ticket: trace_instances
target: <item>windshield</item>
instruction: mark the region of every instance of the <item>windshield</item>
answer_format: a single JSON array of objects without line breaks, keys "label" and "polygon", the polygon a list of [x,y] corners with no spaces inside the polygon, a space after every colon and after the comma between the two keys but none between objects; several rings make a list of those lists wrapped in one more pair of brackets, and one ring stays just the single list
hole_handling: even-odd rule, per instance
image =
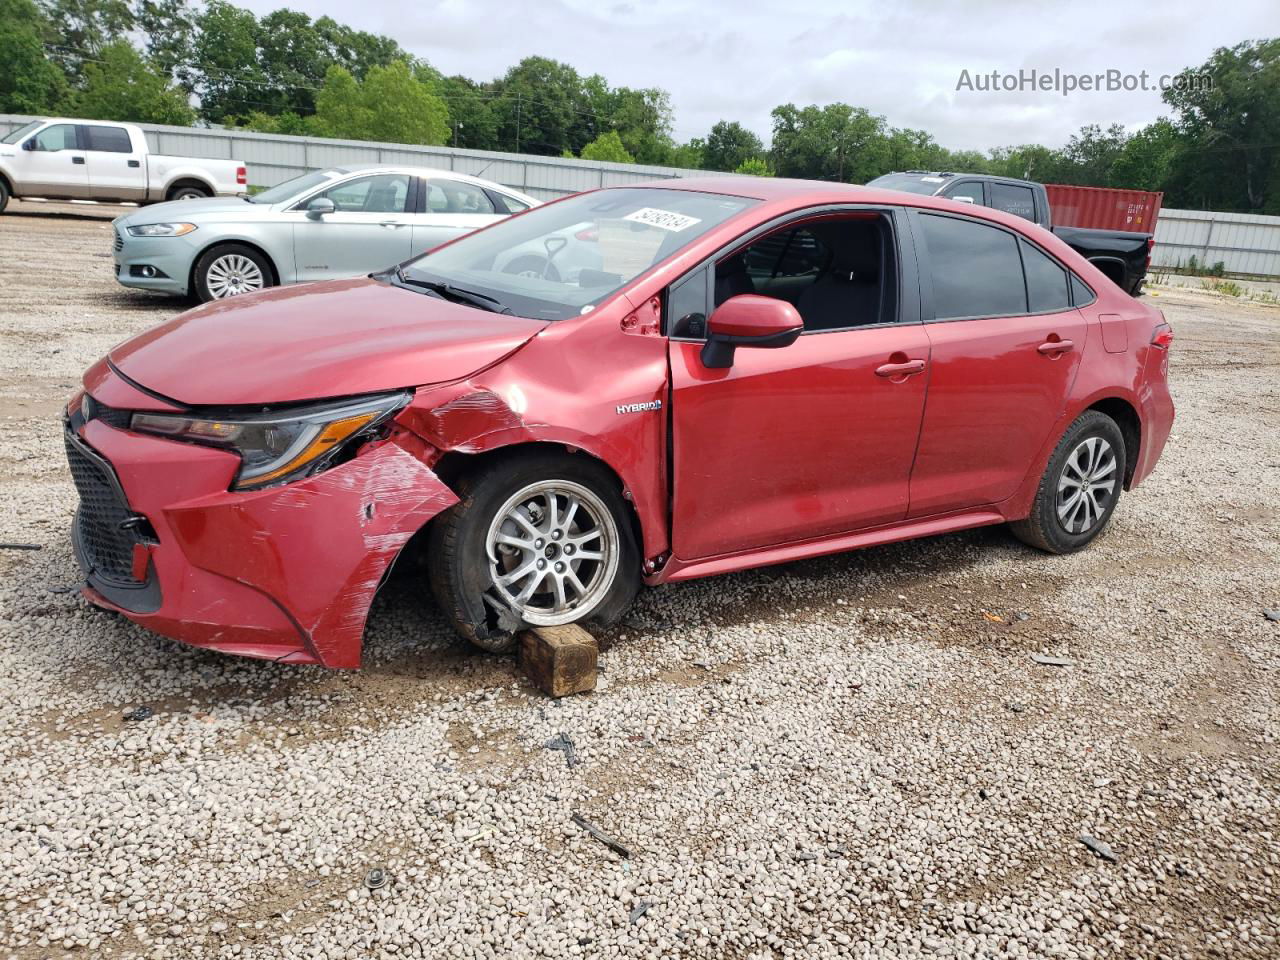
[{"label": "windshield", "polygon": [[267,205],[285,202],[314,187],[334,177],[336,171],[324,171],[304,174],[256,194],[251,198],[253,202]]},{"label": "windshield", "polygon": [[888,174],[868,182],[866,186],[933,196],[947,182],[945,178],[926,175]]},{"label": "windshield", "polygon": [[408,281],[440,283],[479,294],[518,315],[541,319],[562,320],[587,312],[641,274],[682,249],[704,233],[759,202],[752,199],[691,191],[654,188],[614,188],[583,194],[526,212],[415,260],[403,272]]},{"label": "windshield", "polygon": [[16,143],[43,123],[43,121],[34,121],[26,124],[11,132],[2,139],[0,143],[7,144],[12,144]]}]

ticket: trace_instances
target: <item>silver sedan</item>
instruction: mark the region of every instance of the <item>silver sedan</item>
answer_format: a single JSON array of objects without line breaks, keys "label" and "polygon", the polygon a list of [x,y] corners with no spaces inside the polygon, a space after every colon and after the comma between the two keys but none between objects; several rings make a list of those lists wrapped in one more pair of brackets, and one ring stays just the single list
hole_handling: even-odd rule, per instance
[{"label": "silver sedan", "polygon": [[396,264],[454,238],[536,205],[537,200],[496,183],[448,171],[402,166],[338,167],[306,174],[250,197],[178,201],[144,207],[113,221],[116,277],[125,286],[196,296],[203,302],[280,284],[358,276]]}]

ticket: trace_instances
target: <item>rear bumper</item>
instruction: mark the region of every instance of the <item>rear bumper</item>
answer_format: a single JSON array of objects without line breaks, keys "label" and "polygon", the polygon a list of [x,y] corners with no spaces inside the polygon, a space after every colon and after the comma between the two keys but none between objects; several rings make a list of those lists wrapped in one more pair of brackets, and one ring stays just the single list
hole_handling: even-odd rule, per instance
[{"label": "rear bumper", "polygon": [[1169,355],[1167,351],[1153,347],[1148,349],[1144,373],[1144,385],[1139,395],[1139,414],[1142,425],[1142,436],[1138,459],[1130,485],[1137,486],[1154,470],[1170,434],[1175,416],[1175,407],[1168,385],[1167,375]]},{"label": "rear bumper", "polygon": [[305,480],[258,492],[229,492],[239,459],[228,452],[137,434],[94,419],[67,422],[68,448],[83,447],[111,472],[124,514],[141,518],[126,539],[132,562],[124,565],[101,541],[103,528],[90,526],[115,509],[77,475],[82,504],[71,539],[88,582],[82,592],[93,604],[117,611],[147,629],[191,645],[239,655],[340,668],[359,667],[366,616],[381,580],[402,546],[430,519],[457,499],[423,462],[432,451],[414,434],[399,430],[387,440],[366,445],[351,461]]}]

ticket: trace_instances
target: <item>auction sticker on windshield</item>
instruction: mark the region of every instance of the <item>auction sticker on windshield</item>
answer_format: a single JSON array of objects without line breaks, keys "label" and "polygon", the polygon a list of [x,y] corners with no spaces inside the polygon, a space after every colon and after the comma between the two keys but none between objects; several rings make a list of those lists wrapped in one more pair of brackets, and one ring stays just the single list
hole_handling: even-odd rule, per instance
[{"label": "auction sticker on windshield", "polygon": [[699,223],[701,219],[661,209],[645,207],[626,215],[622,219],[647,225],[674,232],[679,232]]}]

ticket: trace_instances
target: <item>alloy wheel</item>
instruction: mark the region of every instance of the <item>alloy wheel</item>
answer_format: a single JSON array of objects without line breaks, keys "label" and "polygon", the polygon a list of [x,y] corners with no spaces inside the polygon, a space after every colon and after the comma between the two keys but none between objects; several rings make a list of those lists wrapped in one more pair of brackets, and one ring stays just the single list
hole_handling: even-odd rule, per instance
[{"label": "alloy wheel", "polygon": [[227,254],[214,260],[209,266],[206,273],[206,284],[213,299],[220,299],[262,289],[265,284],[262,270],[252,259],[240,254]]},{"label": "alloy wheel", "polygon": [[524,622],[540,626],[560,625],[582,619],[604,599],[615,579],[619,557],[619,534],[613,514],[593,491],[577,483],[558,479],[533,483],[512,495],[495,514],[487,532],[486,549],[493,595]]},{"label": "alloy wheel", "polygon": [[1066,458],[1058,481],[1056,511],[1059,522],[1066,532],[1073,535],[1085,534],[1100,523],[1113,503],[1117,492],[1118,466],[1114,448],[1104,437],[1092,436],[1081,441]]}]

